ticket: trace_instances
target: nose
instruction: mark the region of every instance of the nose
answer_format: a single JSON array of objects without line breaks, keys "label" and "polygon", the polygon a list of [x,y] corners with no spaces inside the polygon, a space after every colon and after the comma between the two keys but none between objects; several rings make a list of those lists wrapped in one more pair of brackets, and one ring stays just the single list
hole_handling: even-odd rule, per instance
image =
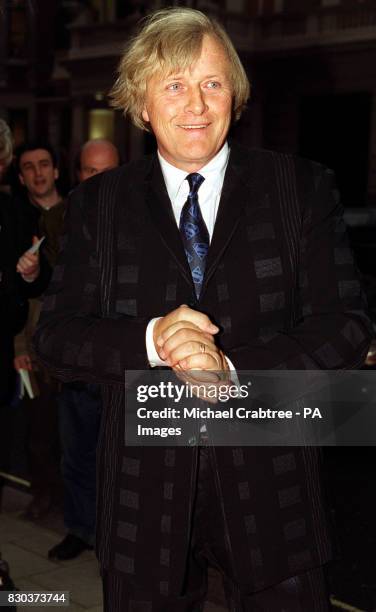
[{"label": "nose", "polygon": [[185,109],[186,112],[190,112],[196,115],[200,115],[204,113],[207,109],[207,105],[205,101],[204,93],[198,85],[197,87],[193,87],[189,90],[188,95],[188,100]]}]

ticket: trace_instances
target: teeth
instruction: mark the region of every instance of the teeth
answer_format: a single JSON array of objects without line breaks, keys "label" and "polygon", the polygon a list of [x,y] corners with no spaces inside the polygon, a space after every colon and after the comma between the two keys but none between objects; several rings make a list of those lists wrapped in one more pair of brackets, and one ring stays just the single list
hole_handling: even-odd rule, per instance
[{"label": "teeth", "polygon": [[182,125],[181,127],[185,129],[202,129],[206,127],[206,125]]}]

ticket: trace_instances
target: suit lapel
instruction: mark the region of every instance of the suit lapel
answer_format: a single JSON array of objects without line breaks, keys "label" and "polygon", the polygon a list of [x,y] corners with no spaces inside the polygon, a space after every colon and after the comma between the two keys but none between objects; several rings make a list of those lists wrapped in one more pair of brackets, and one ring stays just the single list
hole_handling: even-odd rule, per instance
[{"label": "suit lapel", "polygon": [[181,273],[189,285],[194,290],[193,283],[189,266],[186,257],[180,234],[173,212],[158,159],[155,156],[152,166],[151,172],[148,180],[150,181],[147,193],[147,203],[151,216],[164,244],[174,259]]},{"label": "suit lapel", "polygon": [[213,235],[209,250],[204,282],[203,293],[234,233],[240,220],[245,204],[248,191],[246,178],[249,165],[245,165],[240,151],[236,145],[231,147],[230,159],[227,167]]}]

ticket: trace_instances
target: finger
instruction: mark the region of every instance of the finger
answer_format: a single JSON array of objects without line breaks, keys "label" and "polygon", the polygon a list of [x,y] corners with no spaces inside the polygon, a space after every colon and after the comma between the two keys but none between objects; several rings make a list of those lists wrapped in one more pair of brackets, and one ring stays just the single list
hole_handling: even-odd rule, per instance
[{"label": "finger", "polygon": [[23,261],[28,261],[37,262],[39,257],[39,255],[37,254],[33,254],[26,251],[26,252],[22,254],[18,261],[20,262]]},{"label": "finger", "polygon": [[25,260],[23,256],[18,260],[16,268],[18,270],[22,269],[25,264]]},{"label": "finger", "polygon": [[206,352],[200,352],[195,354],[191,354],[178,362],[183,370],[196,370],[194,369],[202,370],[222,371],[220,355],[217,352],[211,351]]},{"label": "finger", "polygon": [[189,321],[178,321],[165,328],[165,329],[160,335],[157,341],[157,346],[163,346],[166,341],[171,335],[175,333],[181,329],[186,328],[195,330],[199,330],[200,328],[194,324]]},{"label": "finger", "polygon": [[206,354],[208,355],[216,350],[215,344],[205,344],[201,341],[194,340],[186,342],[175,347],[167,354],[165,359],[169,366],[174,366],[178,363],[183,361],[192,355],[197,354]]},{"label": "finger", "polygon": [[22,275],[25,276],[34,275],[37,271],[38,273],[38,266],[22,266],[16,271],[18,272]]},{"label": "finger", "polygon": [[38,260],[39,260],[39,256],[34,254],[25,254],[23,257],[23,261],[28,263],[29,264],[33,264],[33,265],[37,264]]},{"label": "finger", "polygon": [[193,323],[199,327],[202,331],[206,331],[210,333],[217,333],[220,329],[215,325],[213,324],[207,315],[199,311],[194,310],[185,305],[183,305],[177,309],[179,320],[187,320]]},{"label": "finger", "polygon": [[33,274],[38,270],[38,266],[33,265],[31,266],[26,266],[23,272],[24,275],[28,275]]},{"label": "finger", "polygon": [[212,324],[208,316],[198,311],[192,309],[185,305],[184,304],[167,315],[156,324],[158,332],[157,337],[157,343],[159,338],[159,337],[165,330],[168,327],[174,323],[180,321],[188,321],[196,325],[201,329],[210,333],[216,333],[220,330],[218,327]]},{"label": "finger", "polygon": [[30,357],[25,355],[17,356],[14,360],[14,366],[16,370],[22,369],[26,369],[31,370],[31,361]]},{"label": "finger", "polygon": [[24,266],[29,266],[33,265],[34,266],[38,265],[39,261],[39,259],[33,255],[24,255],[18,260],[17,265],[17,270],[20,266],[20,268],[26,267]]},{"label": "finger", "polygon": [[32,264],[28,263],[27,263],[19,266],[19,271],[22,273],[27,273],[30,271],[35,271],[38,269],[38,265],[33,263]]},{"label": "finger", "polygon": [[[190,384],[198,384],[196,383],[205,384],[209,383],[211,384],[216,383],[220,380],[218,376],[214,371],[206,370],[194,369],[196,370],[189,370],[186,372],[180,371],[179,377],[181,380]],[[178,375],[176,368],[173,368],[174,372]]]},{"label": "finger", "polygon": [[39,259],[34,256],[24,256],[19,260],[18,265],[21,267],[38,267],[39,265]]},{"label": "finger", "polygon": [[[207,337],[207,335],[197,330],[183,328],[183,329],[176,331],[164,344],[159,351],[165,353],[165,359],[171,358],[172,354],[174,353],[184,346],[184,352],[189,351],[188,354],[208,351],[211,350],[215,350],[215,344],[212,336]],[[184,358],[183,355],[175,357],[174,355],[175,362]]]},{"label": "finger", "polygon": [[17,271],[22,274],[23,274],[28,270],[28,266],[25,265],[25,264],[21,264],[17,266]]},{"label": "finger", "polygon": [[164,342],[173,334],[181,329],[190,329],[195,330],[202,334],[204,334],[209,338],[213,338],[213,334],[208,332],[204,331],[196,325],[189,321],[182,320],[174,323],[167,327],[159,337],[158,345],[163,346]]}]

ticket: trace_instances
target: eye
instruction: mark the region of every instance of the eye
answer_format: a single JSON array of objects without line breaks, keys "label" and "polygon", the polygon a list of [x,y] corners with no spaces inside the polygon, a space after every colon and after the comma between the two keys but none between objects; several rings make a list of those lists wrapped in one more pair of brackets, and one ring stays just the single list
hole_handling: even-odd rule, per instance
[{"label": "eye", "polygon": [[181,88],[181,84],[176,82],[168,85],[167,89],[171,91],[177,91]]},{"label": "eye", "polygon": [[205,85],[210,89],[215,89],[220,88],[220,83],[217,81],[210,81]]}]

